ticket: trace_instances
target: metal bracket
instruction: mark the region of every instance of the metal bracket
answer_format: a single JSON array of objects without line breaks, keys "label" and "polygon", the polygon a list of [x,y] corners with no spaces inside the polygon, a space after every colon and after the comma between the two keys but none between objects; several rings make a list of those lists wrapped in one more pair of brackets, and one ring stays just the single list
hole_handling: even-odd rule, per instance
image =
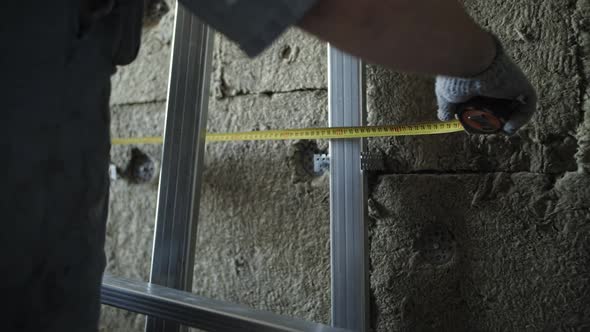
[{"label": "metal bracket", "polygon": [[117,166],[115,164],[111,163],[109,165],[109,176],[111,181],[117,181],[119,177],[118,176]]},{"label": "metal bracket", "polygon": [[[361,171],[383,171],[385,168],[385,161],[380,153],[370,152],[361,152]],[[314,154],[313,158],[314,172],[317,175],[321,175],[330,169],[330,156],[327,154]]]},{"label": "metal bracket", "polygon": [[329,171],[330,165],[330,158],[328,154],[314,154],[313,158],[314,158],[313,162],[314,166],[314,173],[317,175],[322,175],[324,172]]}]

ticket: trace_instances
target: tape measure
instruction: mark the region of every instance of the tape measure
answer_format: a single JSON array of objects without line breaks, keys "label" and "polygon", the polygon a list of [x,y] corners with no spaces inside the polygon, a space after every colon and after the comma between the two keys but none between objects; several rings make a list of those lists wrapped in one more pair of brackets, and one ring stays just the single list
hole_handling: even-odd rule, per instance
[{"label": "tape measure", "polygon": [[[334,139],[369,138],[378,137],[415,136],[425,135],[446,134],[464,131],[463,125],[457,120],[446,122],[435,122],[406,125],[380,126],[341,127],[295,129],[257,131],[230,133],[208,133],[206,136],[206,142],[251,141],[271,140]],[[139,138],[116,138],[112,140],[112,145],[158,144],[163,144],[163,137],[141,137]]]},{"label": "tape measure", "polygon": [[463,104],[458,105],[456,112],[457,117],[467,132],[475,134],[491,135],[492,134],[500,133],[512,114],[518,110],[524,103],[518,98],[514,100],[483,97],[476,97]]},{"label": "tape measure", "polygon": [[[207,133],[206,142],[251,141],[271,140],[332,139],[344,139],[382,137],[411,136],[443,134],[465,131],[470,133],[487,135],[499,133],[507,122],[511,114],[516,111],[523,103],[518,100],[510,100],[480,97],[476,97],[465,103],[458,105],[456,114],[457,120],[446,122],[433,122],[408,125],[376,126],[344,127],[310,128],[243,132],[233,133]],[[119,138],[111,140],[113,145],[151,144],[163,144],[163,137],[144,137],[142,138]]]}]

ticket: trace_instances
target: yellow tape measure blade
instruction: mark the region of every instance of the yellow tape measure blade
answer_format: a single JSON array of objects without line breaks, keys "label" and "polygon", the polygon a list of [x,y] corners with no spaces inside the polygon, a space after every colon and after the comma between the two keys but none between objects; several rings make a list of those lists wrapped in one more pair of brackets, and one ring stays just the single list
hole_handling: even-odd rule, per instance
[{"label": "yellow tape measure blade", "polygon": [[[208,133],[206,137],[206,142],[250,141],[267,140],[289,140],[312,139],[339,139],[362,138],[383,137],[412,136],[445,134],[464,131],[463,127],[458,120],[447,122],[437,122],[407,125],[385,126],[349,127],[341,127],[319,128],[277,130],[231,133]],[[162,137],[146,137],[144,138],[125,138],[113,139],[113,144],[118,145],[145,144],[161,144],[163,141]]]}]

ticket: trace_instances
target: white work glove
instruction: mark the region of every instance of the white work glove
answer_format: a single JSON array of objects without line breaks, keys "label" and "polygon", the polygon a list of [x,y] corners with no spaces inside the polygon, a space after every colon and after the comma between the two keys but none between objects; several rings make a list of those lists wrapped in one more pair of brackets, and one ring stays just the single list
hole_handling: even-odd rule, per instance
[{"label": "white work glove", "polygon": [[537,104],[537,95],[534,88],[520,69],[509,57],[505,52],[499,40],[495,37],[497,48],[497,54],[492,64],[482,73],[470,78],[442,76],[437,76],[435,89],[438,103],[438,118],[442,121],[448,121],[454,119],[458,104],[464,103],[477,96],[519,101],[520,105],[514,109],[502,129],[505,134],[512,135],[530,120],[536,110]]}]

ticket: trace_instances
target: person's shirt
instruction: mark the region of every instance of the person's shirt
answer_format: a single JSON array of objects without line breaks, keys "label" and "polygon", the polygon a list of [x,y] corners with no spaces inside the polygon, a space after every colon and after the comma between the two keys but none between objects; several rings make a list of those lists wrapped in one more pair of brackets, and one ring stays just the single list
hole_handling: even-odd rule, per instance
[{"label": "person's shirt", "polygon": [[179,0],[182,5],[213,28],[238,44],[250,56],[256,56],[268,46],[290,26],[295,24],[302,19],[306,13],[318,0]]}]

